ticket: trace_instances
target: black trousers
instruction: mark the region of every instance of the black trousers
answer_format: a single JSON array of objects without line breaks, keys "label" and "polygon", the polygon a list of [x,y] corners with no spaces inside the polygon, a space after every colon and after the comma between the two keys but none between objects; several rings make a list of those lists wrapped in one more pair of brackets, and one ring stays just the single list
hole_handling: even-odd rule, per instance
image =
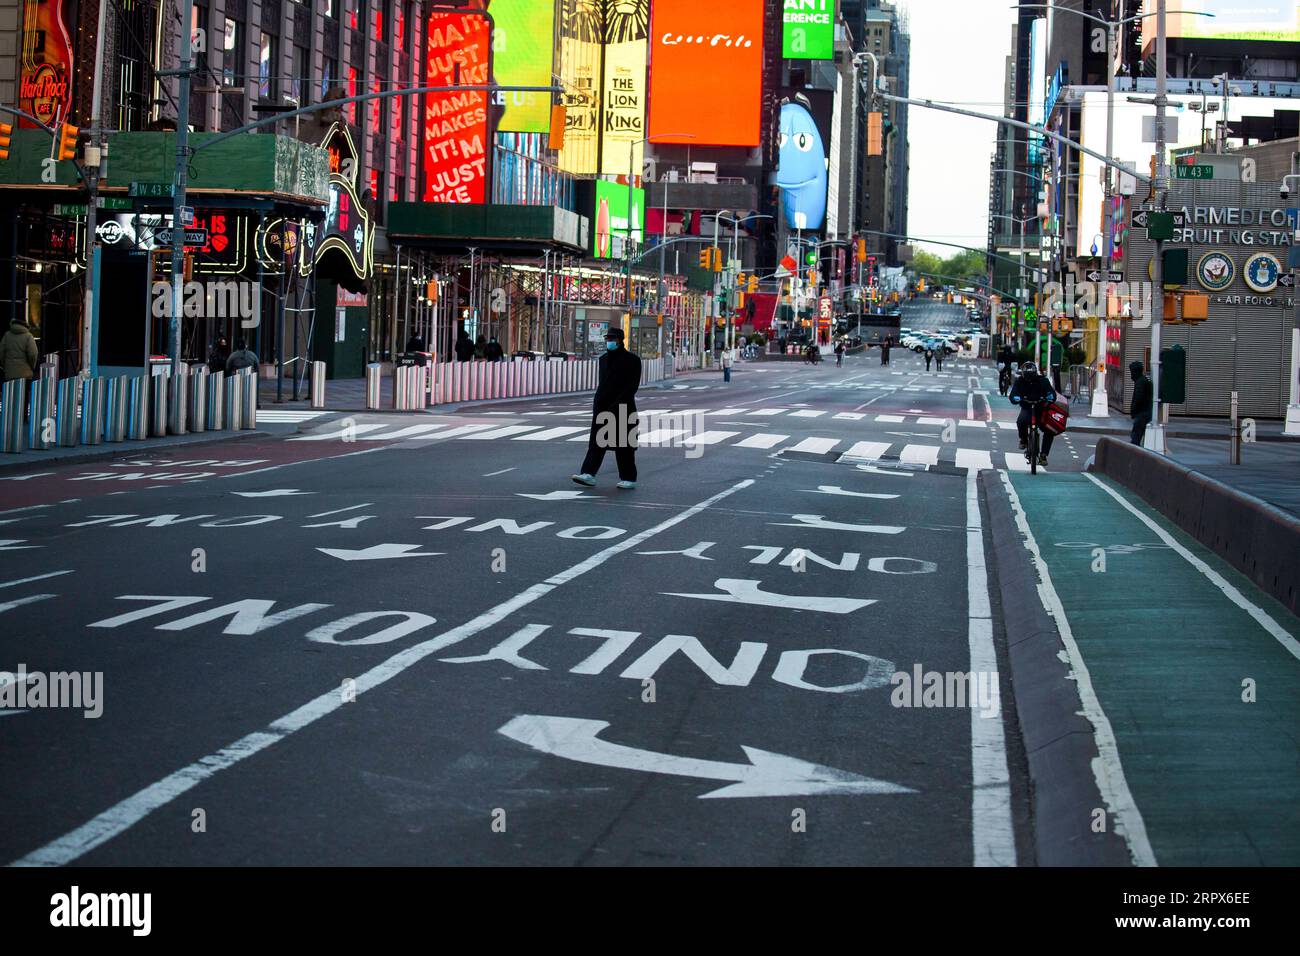
[{"label": "black trousers", "polygon": [[1145,431],[1150,422],[1150,416],[1140,416],[1133,419],[1133,423],[1131,433],[1131,443],[1140,446],[1142,445]]},{"label": "black trousers", "polygon": [[609,444],[601,439],[602,424],[600,415],[595,415],[589,435],[588,449],[581,468],[581,473],[595,476],[601,467],[607,451],[613,450],[615,455],[619,479],[629,481],[637,481],[637,471],[635,459],[635,444]]},{"label": "black trousers", "polygon": [[[1032,412],[1030,408],[1022,406],[1017,419],[1017,428],[1021,442],[1028,442],[1028,433]],[[1040,452],[1044,456],[1049,455],[1055,436],[1040,428],[1041,441]]]},{"label": "black trousers", "polygon": [[929,372],[932,360],[929,356],[925,360],[926,370]]}]

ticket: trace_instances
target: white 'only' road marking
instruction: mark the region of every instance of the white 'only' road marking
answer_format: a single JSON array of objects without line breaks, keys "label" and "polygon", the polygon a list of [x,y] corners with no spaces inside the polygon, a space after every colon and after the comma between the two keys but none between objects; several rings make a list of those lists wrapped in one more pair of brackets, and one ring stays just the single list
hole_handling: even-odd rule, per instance
[{"label": "white 'only' road marking", "polygon": [[1113,730],[1093,687],[1087,666],[1075,641],[1064,608],[1052,582],[1051,574],[1030,528],[1023,508],[1007,473],[1001,472],[1001,478],[1009,496],[1017,526],[1031,555],[1039,577],[1038,593],[1045,610],[1055,621],[1067,654],[1085,716],[1095,729],[1093,734],[1099,757],[1092,765],[1095,781],[1109,812],[1116,821],[1115,831],[1124,838],[1134,863],[1139,866],[1153,866],[1157,863],[1145,829],[1145,823],[1127,784]]},{"label": "white 'only' road marking", "polygon": [[[78,827],[10,864],[16,866],[51,866],[68,864],[116,837],[200,783],[287,738],[345,705],[344,696],[333,686],[310,701],[272,722],[263,730],[249,734],[142,789],[105,810]],[[612,545],[540,583],[535,584],[450,631],[400,651],[356,677],[355,696],[382,685],[420,661],[456,643],[467,640],[619,554],[632,549],[754,484],[754,479],[745,479],[648,529]]]}]

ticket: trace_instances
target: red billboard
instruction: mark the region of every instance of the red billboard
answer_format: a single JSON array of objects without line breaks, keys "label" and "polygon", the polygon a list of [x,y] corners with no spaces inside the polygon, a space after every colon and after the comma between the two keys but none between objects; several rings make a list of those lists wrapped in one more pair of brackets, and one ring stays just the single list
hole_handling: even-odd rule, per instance
[{"label": "red billboard", "polygon": [[753,147],[760,145],[764,12],[764,0],[713,0],[703,5],[696,0],[655,0],[651,9],[649,136],[656,143]]},{"label": "red billboard", "polygon": [[[426,202],[463,203],[485,203],[490,146],[487,92],[426,93],[424,113],[424,156],[425,186],[423,198]],[[484,10],[435,8],[428,15],[425,76],[426,86],[476,85],[489,83],[491,72],[491,18]]]}]

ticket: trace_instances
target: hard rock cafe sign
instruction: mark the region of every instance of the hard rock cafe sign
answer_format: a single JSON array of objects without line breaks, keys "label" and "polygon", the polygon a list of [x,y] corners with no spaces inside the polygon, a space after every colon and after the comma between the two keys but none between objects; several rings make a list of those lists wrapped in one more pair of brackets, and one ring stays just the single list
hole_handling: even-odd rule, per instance
[{"label": "hard rock cafe sign", "polygon": [[[69,110],[71,93],[72,49],[68,25],[74,4],[69,0],[25,0],[20,63],[19,108],[49,126],[59,121]],[[22,121],[22,125],[31,126],[30,121]]]}]

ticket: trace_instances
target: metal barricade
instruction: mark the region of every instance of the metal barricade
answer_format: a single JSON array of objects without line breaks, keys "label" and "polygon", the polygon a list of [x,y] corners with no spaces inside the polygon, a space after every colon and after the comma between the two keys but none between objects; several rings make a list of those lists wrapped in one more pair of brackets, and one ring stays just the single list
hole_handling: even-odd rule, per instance
[{"label": "metal barricade", "polygon": [[25,447],[24,429],[27,393],[27,379],[15,379],[4,382],[0,389],[0,453],[21,453]]},{"label": "metal barricade", "polygon": [[170,376],[168,391],[168,403],[167,434],[182,435],[187,433],[189,367],[179,363],[176,373]]},{"label": "metal barricade", "polygon": [[242,378],[242,404],[240,428],[247,430],[256,428],[259,381],[256,370],[252,367],[240,370],[237,377]]},{"label": "metal barricade", "polygon": [[242,429],[242,413],[244,405],[243,392],[245,385],[245,377],[237,372],[229,376],[225,384],[225,389],[223,405],[225,429],[236,430]]},{"label": "metal barricade", "polygon": [[128,388],[129,378],[122,376],[106,380],[106,397],[104,423],[104,441],[111,443],[125,441],[127,430]]},{"label": "metal barricade", "polygon": [[208,430],[208,402],[207,398],[210,369],[204,365],[195,365],[191,367],[187,406],[188,418],[187,424],[189,431],[199,434]]},{"label": "metal barricade", "polygon": [[55,415],[57,444],[61,447],[76,447],[79,442],[78,415],[78,385],[80,378],[73,376],[57,382],[56,389],[56,408]]},{"label": "metal barricade", "polygon": [[210,374],[208,378],[206,399],[207,407],[207,428],[211,431],[225,430],[227,421],[225,413],[225,394],[227,390],[225,371],[217,371]]},{"label": "metal barricade", "polygon": [[366,410],[379,410],[381,398],[381,380],[382,366],[377,363],[372,363],[366,366]]},{"label": "metal barricade", "polygon": [[32,380],[30,386],[29,415],[27,437],[27,446],[33,450],[47,450],[54,447],[57,438],[55,424],[56,381],[46,374]]},{"label": "metal barricade", "polygon": [[88,378],[81,379],[81,401],[80,442],[86,445],[98,445],[105,439],[105,417],[107,388],[108,382],[102,377]]},{"label": "metal barricade", "polygon": [[149,376],[149,422],[147,431],[150,437],[161,437],[167,435],[168,413],[168,400],[172,376],[168,372]]},{"label": "metal barricade", "polygon": [[311,363],[310,380],[310,408],[315,409],[325,409],[326,362],[322,361],[315,361]]},{"label": "metal barricade", "polygon": [[149,386],[152,376],[138,376],[127,379],[126,384],[127,412],[127,436],[129,440],[146,440],[149,432],[149,402],[150,390]]}]

